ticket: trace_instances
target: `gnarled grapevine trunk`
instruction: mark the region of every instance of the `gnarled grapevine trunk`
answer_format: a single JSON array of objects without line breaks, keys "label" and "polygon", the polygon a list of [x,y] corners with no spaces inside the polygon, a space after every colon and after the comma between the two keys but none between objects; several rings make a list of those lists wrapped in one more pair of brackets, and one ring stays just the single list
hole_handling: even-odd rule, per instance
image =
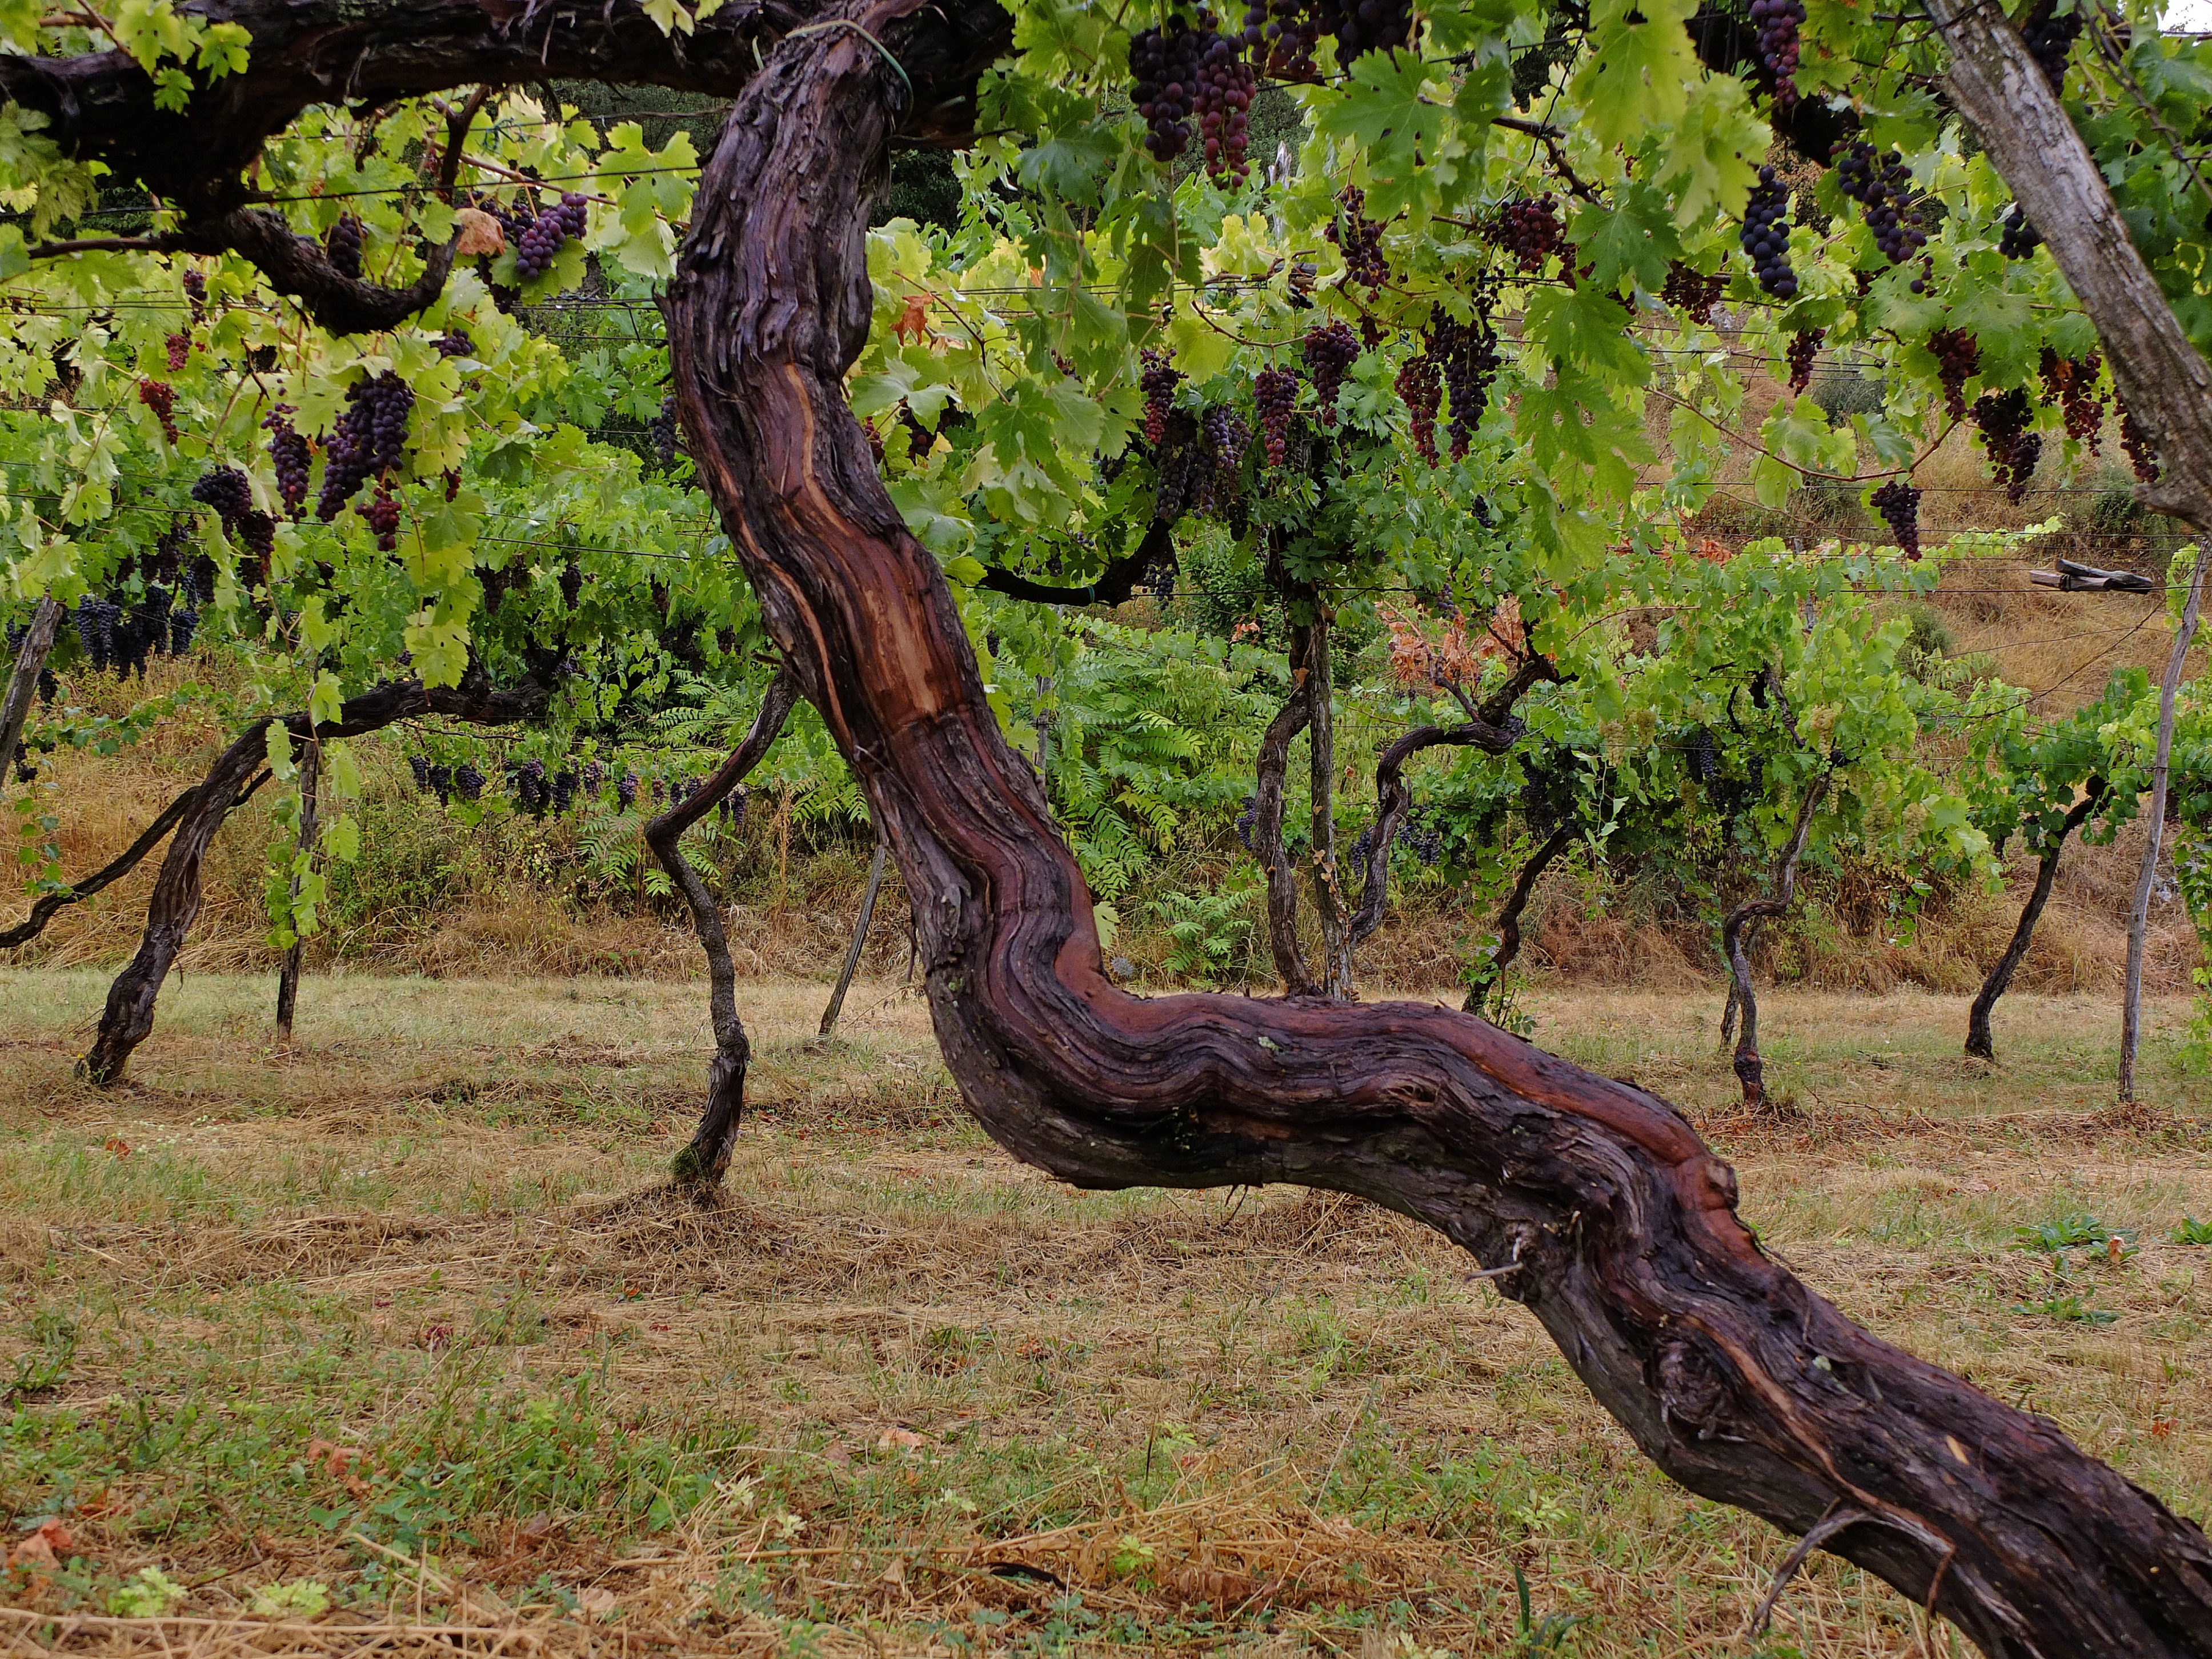
[{"label": "gnarled grapevine trunk", "polygon": [[[249,785],[265,755],[269,720],[255,721],[222,753],[184,807],[148,905],[148,918],[139,950],[112,984],[92,1048],[80,1062],[81,1073],[96,1085],[120,1079],[131,1054],[151,1031],[159,991],[198,915],[203,897],[203,865],[207,850],[228,815],[252,792]],[[312,728],[305,713],[283,717],[295,742],[324,742],[362,735],[414,715],[433,712],[477,723],[497,724],[525,718],[543,706],[544,693],[535,687],[506,693],[473,679],[457,688],[425,689],[418,680],[388,684],[342,704],[338,720]]]},{"label": "gnarled grapevine trunk", "polygon": [[[1741,1015],[1741,1026],[1732,1060],[1747,1107],[1764,1106],[1763,1059],[1759,1050],[1757,1003],[1749,961],[1747,931],[1759,921],[1784,916],[1793,902],[1797,871],[1814,814],[1827,789],[1830,775],[1824,771],[1808,787],[1801,805],[1791,838],[1778,860],[1772,894],[1735,906],[1724,919],[1722,930],[1722,951],[1731,975],[1730,1014]],[[1725,1042],[1729,1018],[1724,1013],[1723,1030]]]},{"label": "gnarled grapevine trunk", "polygon": [[1735,1177],[1667,1103],[1635,1086],[1590,1075],[1457,1012],[1415,1005],[1124,994],[1103,975],[1083,882],[1028,769],[1000,737],[947,586],[886,495],[842,386],[870,325],[864,195],[908,100],[891,55],[925,104],[995,44],[1000,24],[963,0],[882,0],[849,11],[866,32],[830,32],[780,46],[733,111],[707,167],[669,312],[677,391],[693,454],[795,672],[864,786],[912,895],[938,1036],[969,1109],[1015,1155],[1083,1188],[1291,1182],[1359,1194],[1434,1226],[1503,1274],[1493,1281],[1537,1315],[1579,1376],[1655,1460],[1683,1485],[1824,1543],[1955,1620],[1992,1655],[2212,1655],[2212,1547],[2200,1531],[2039,1420],[1868,1334],[1767,1257],[1735,1216]]},{"label": "gnarled grapevine trunk", "polygon": [[48,655],[56,639],[62,614],[60,604],[49,595],[40,599],[14,660],[4,696],[0,696],[0,788],[9,782],[9,769],[14,765],[16,750]]},{"label": "gnarled grapevine trunk", "polygon": [[692,795],[647,824],[644,839],[686,901],[708,964],[710,1024],[717,1048],[709,1067],[705,1105],[693,1139],[674,1162],[673,1175],[678,1184],[709,1188],[720,1183],[731,1161],[742,1112],[750,1045],[736,1006],[735,973],[720,909],[680,848],[681,836],[737,789],[771,750],[798,698],[798,686],[788,672],[780,669],[770,681],[749,732],[724,763]]},{"label": "gnarled grapevine trunk", "polygon": [[1995,1060],[1991,1021],[1994,1006],[2007,989],[2032,944],[2033,933],[2054,885],[2061,856],[2068,841],[2094,811],[2110,787],[2104,778],[2092,778],[2083,798],[2069,811],[2059,830],[2041,855],[2037,878],[2005,951],[1991,969],[1971,1006],[1965,1053],[1969,1056]]}]

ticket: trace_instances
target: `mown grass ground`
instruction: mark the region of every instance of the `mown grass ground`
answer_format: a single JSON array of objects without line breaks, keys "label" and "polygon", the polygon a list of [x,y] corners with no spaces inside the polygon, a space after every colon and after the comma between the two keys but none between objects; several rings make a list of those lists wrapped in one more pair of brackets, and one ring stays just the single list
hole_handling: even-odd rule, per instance
[{"label": "mown grass ground", "polygon": [[[721,1209],[706,1212],[652,1191],[689,1129],[707,1046],[696,988],[626,981],[311,980],[292,1048],[271,1042],[269,981],[191,975],[172,989],[128,1085],[101,1095],[70,1079],[105,986],[92,975],[0,971],[0,1508],[18,1544],[53,1522],[5,1579],[0,1643],[150,1652],[401,1649],[964,1654],[1222,1646],[1273,1652],[1903,1655],[1949,1648],[1887,1589],[1824,1557],[1790,1588],[1763,1643],[1744,1626],[1787,1542],[1761,1524],[1672,1488],[1590,1402],[1534,1323],[1437,1239],[1366,1206],[1294,1192],[1079,1194],[1012,1164],[960,1115],[918,1001],[890,984],[857,987],[836,1047],[810,1049],[818,987],[748,985],[758,1103]],[[2171,1064],[2179,1005],[2157,1008],[2148,1069],[2157,1115],[2109,1113],[2112,1011],[2100,1001],[2013,998],[1999,1012],[2000,1068],[1960,1059],[1960,1000],[1771,994],[1770,1073],[1800,1115],[1762,1127],[1729,1115],[1733,1080],[1712,1049],[1717,996],[1536,996],[1541,1041],[1680,1101],[1741,1168],[1747,1217],[1802,1275],[1876,1330],[2039,1412],[2191,1515],[2212,1510],[2212,1261],[2171,1237],[2185,1216],[2212,1219],[2212,1101]],[[2017,1249],[2018,1232],[2091,1215],[2124,1246]]]}]

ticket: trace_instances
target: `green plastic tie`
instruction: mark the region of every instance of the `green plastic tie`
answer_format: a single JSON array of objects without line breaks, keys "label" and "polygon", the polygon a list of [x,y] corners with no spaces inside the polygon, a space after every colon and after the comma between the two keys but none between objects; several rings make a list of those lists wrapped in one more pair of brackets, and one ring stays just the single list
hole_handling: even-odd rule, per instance
[{"label": "green plastic tie", "polygon": [[873,46],[898,76],[906,88],[910,106],[916,100],[915,90],[909,76],[897,58],[882,41],[863,26],[849,19],[834,19],[805,25],[788,31],[781,39],[787,40],[840,29],[850,30]]}]

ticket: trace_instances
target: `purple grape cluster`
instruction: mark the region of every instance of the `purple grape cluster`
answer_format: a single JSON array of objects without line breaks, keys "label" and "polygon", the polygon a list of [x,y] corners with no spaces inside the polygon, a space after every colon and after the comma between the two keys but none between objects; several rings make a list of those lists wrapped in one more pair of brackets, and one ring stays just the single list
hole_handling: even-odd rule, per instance
[{"label": "purple grape cluster", "polygon": [[414,401],[412,389],[395,373],[387,371],[372,379],[356,381],[349,390],[347,406],[326,446],[326,463],[317,514],[323,522],[332,522],[364,482],[397,467],[404,459],[408,422]]},{"label": "purple grape cluster", "polygon": [[1948,417],[1956,422],[1966,414],[1964,386],[1979,367],[1979,344],[1974,335],[1954,327],[1931,331],[1926,347],[1936,361],[1939,381],[1944,392]]},{"label": "purple grape cluster", "polygon": [[380,486],[369,501],[358,505],[355,510],[362,517],[375,537],[379,550],[387,552],[396,551],[401,518],[399,504],[387,486]]},{"label": "purple grape cluster", "polygon": [[1499,206],[1488,237],[1494,245],[1513,255],[1525,273],[1540,271],[1546,258],[1561,251],[1566,237],[1554,195],[1547,192],[1539,197],[1509,199]]},{"label": "purple grape cluster", "polygon": [[471,356],[474,350],[473,341],[465,330],[455,329],[441,336],[433,343],[441,358],[451,359]]},{"label": "purple grape cluster", "polygon": [[453,792],[465,802],[472,803],[477,801],[487,780],[484,775],[471,762],[465,761],[453,769],[451,775]]},{"label": "purple grape cluster", "polygon": [[1685,310],[1696,320],[1705,321],[1722,298],[1728,281],[1724,272],[1707,276],[1679,261],[1671,264],[1661,295],[1666,304]]},{"label": "purple grape cluster", "polygon": [[1869,500],[1884,520],[1899,549],[1908,560],[1918,561],[1922,551],[1917,520],[1918,507],[1922,492],[1901,477],[1893,477],[1874,490]]},{"label": "purple grape cluster", "polygon": [[1793,335],[1785,353],[1789,372],[1788,383],[1792,393],[1802,393],[1807,390],[1825,337],[1825,330],[1809,329]]},{"label": "purple grape cluster", "polygon": [[1861,204],[1863,219],[1874,233],[1879,247],[1893,265],[1905,264],[1920,254],[1929,238],[1910,200],[1911,173],[1894,149],[1878,156],[1872,144],[1861,139],[1846,147],[1835,159],[1838,187],[1845,196]]},{"label": "purple grape cluster", "polygon": [[1148,125],[1146,145],[1157,161],[1164,164],[1174,162],[1188,147],[1193,135],[1189,119],[1198,105],[1201,72],[1210,42],[1218,39],[1210,28],[1202,33],[1178,17],[1167,28],[1150,27],[1132,39],[1128,53],[1135,106]]},{"label": "purple grape cluster", "polygon": [[364,228],[362,220],[351,213],[343,213],[328,230],[324,238],[327,262],[342,276],[356,281],[362,277],[363,266]]},{"label": "purple grape cluster", "polygon": [[1302,343],[1302,355],[1316,391],[1322,425],[1334,427],[1337,418],[1336,402],[1339,391],[1362,349],[1359,339],[1348,325],[1339,319],[1307,333]]},{"label": "purple grape cluster", "polygon": [[1171,410],[1164,424],[1161,441],[1152,447],[1156,477],[1154,518],[1171,522],[1195,504],[1206,489],[1208,471],[1199,421],[1186,410]]},{"label": "purple grape cluster", "polygon": [[1175,392],[1184,376],[1172,366],[1164,350],[1146,349],[1141,355],[1140,386],[1145,401],[1146,440],[1156,447],[1164,441]]},{"label": "purple grape cluster", "polygon": [[1479,309],[1472,320],[1464,324],[1440,312],[1430,325],[1426,355],[1437,362],[1449,400],[1449,434],[1453,459],[1463,459],[1468,453],[1473,433],[1487,405],[1489,386],[1502,362],[1496,334],[1485,309]]},{"label": "purple grape cluster", "polygon": [[1241,37],[1235,40],[1216,33],[1207,38],[1199,64],[1194,106],[1206,170],[1214,179],[1240,183],[1249,176],[1249,111],[1258,84],[1255,70],[1240,51]]},{"label": "purple grape cluster", "polygon": [[1411,433],[1417,452],[1433,466],[1439,459],[1435,440],[1435,423],[1442,396],[1442,377],[1437,361],[1426,351],[1408,356],[1401,362],[1395,378],[1396,388],[1409,413]]},{"label": "purple grape cluster", "polygon": [[1322,31],[1307,0],[1253,0],[1247,8],[1243,40],[1267,75],[1279,81],[1312,81],[1319,73],[1313,55]]},{"label": "purple grape cluster", "polygon": [[1775,76],[1774,103],[1785,109],[1799,101],[1793,78],[1799,66],[1801,49],[1800,30],[1808,15],[1802,0],[1751,0],[1749,20],[1759,31],[1759,50],[1762,64]]},{"label": "purple grape cluster", "polygon": [[2021,207],[2016,203],[1999,226],[1998,249],[2002,256],[2009,260],[2029,258],[2043,241],[2042,236],[2027,219]]},{"label": "purple grape cluster", "polygon": [[2092,349],[2081,359],[2061,358],[2053,348],[2046,346],[2041,351],[2039,367],[2045,390],[2045,404],[2055,403],[2061,408],[2068,437],[2096,448],[2105,419],[2105,401],[2097,386],[2102,367],[2100,354]]},{"label": "purple grape cluster", "polygon": [[289,417],[292,411],[290,405],[278,405],[264,420],[261,426],[270,434],[269,450],[276,470],[280,498],[288,516],[298,519],[310,487],[311,448],[307,440],[294,429]]},{"label": "purple grape cluster", "polygon": [[631,810],[636,804],[639,787],[639,781],[634,772],[626,771],[616,782],[616,793],[619,807],[624,811]]},{"label": "purple grape cluster", "polygon": [[2016,502],[2024,497],[2042,452],[2042,437],[2033,429],[2033,406],[2025,389],[2014,388],[2006,392],[1984,393],[1973,406],[1971,416],[1982,438],[1996,479],[2005,485],[2008,498]]},{"label": "purple grape cluster", "polygon": [[195,321],[203,320],[205,315],[208,289],[205,276],[202,271],[195,268],[187,270],[182,276],[182,285]]},{"label": "purple grape cluster", "polygon": [[140,402],[155,414],[168,441],[173,445],[178,441],[179,434],[173,417],[175,394],[173,386],[150,379],[140,379],[137,392]]},{"label": "purple grape cluster", "polygon": [[2144,483],[2155,483],[2160,475],[2160,459],[2158,446],[2151,432],[2115,394],[2120,416],[2120,436],[2123,447],[2138,479]]},{"label": "purple grape cluster", "polygon": [[1763,167],[1747,199],[1741,241],[1762,290],[1784,301],[1794,298],[1799,284],[1789,261],[1789,191],[1771,166]]},{"label": "purple grape cluster", "polygon": [[2054,90],[2062,91],[2070,53],[2085,25],[2084,6],[2079,1],[2066,16],[2055,15],[2055,0],[2039,0],[2020,30],[2024,42]]},{"label": "purple grape cluster", "polygon": [[1341,251],[1350,279],[1368,288],[1370,296],[1388,283],[1391,271],[1382,250],[1382,223],[1364,218],[1364,192],[1359,186],[1346,186],[1338,196],[1340,211],[1324,234]]},{"label": "purple grape cluster", "polygon": [[536,817],[544,817],[553,803],[546,769],[542,761],[534,758],[520,763],[509,762],[507,768],[507,792],[518,809]]},{"label": "purple grape cluster", "polygon": [[1413,30],[1413,8],[1409,0],[1313,0],[1313,13],[1320,32],[1335,37],[1339,64],[1348,68],[1357,58],[1370,52],[1394,52],[1409,43]]},{"label": "purple grape cluster", "polygon": [[1253,838],[1256,827],[1257,797],[1249,793],[1243,798],[1240,812],[1234,823],[1235,832],[1239,842],[1248,851],[1257,853]]},{"label": "purple grape cluster", "polygon": [[205,471],[191,487],[191,499],[213,508],[227,525],[235,522],[253,507],[250,483],[244,472],[234,465],[222,465]]},{"label": "purple grape cluster", "polygon": [[586,227],[587,211],[586,198],[578,192],[567,192],[556,208],[539,210],[514,239],[517,273],[526,281],[538,277],[550,269],[563,245],[571,237],[581,237]]},{"label": "purple grape cluster", "polygon": [[650,423],[648,430],[657,459],[663,469],[673,468],[679,452],[680,434],[674,394],[665,396],[658,413]]},{"label": "purple grape cluster", "polygon": [[1273,366],[1258,373],[1254,384],[1255,397],[1268,466],[1280,468],[1287,454],[1291,426],[1300,380],[1295,370]]}]

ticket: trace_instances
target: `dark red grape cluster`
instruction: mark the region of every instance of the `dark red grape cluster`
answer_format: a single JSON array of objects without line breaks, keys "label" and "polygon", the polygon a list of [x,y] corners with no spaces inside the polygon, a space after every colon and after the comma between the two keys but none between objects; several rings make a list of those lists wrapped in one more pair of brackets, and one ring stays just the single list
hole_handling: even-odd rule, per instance
[{"label": "dark red grape cluster", "polygon": [[1438,362],[1425,351],[1409,356],[1401,362],[1395,378],[1396,388],[1408,411],[1412,435],[1417,452],[1433,466],[1438,459],[1435,436],[1436,420],[1442,397],[1442,380]]},{"label": "dark red grape cluster", "polygon": [[550,269],[564,243],[572,236],[581,237],[586,227],[586,200],[580,193],[567,192],[555,209],[539,210],[514,240],[517,272],[525,281],[535,279]]},{"label": "dark red grape cluster", "polygon": [[1858,139],[1842,149],[1834,160],[1840,192],[1862,204],[1863,219],[1874,233],[1880,249],[1893,264],[1903,264],[1918,255],[1929,239],[1910,200],[1911,173],[1898,153],[1893,150],[1879,156],[1871,143]]},{"label": "dark red grape cluster", "polygon": [[191,487],[191,499],[214,508],[227,525],[234,521],[253,508],[250,483],[244,472],[234,465],[222,465],[205,471]]},{"label": "dark red grape cluster", "polygon": [[362,277],[364,242],[364,228],[362,221],[352,213],[343,213],[326,231],[324,240],[326,257],[331,266],[343,276],[356,280]]},{"label": "dark red grape cluster", "polygon": [[1201,417],[1200,427],[1209,470],[1200,487],[1199,509],[1202,510],[1233,501],[1240,492],[1242,463],[1252,441],[1250,428],[1233,410],[1224,404],[1208,409]]},{"label": "dark red grape cluster", "polygon": [[183,275],[181,283],[195,321],[204,319],[206,308],[207,284],[204,273],[197,269],[189,269]]},{"label": "dark red grape cluster", "polygon": [[680,437],[674,394],[671,393],[665,397],[659,410],[649,426],[649,433],[659,464],[665,469],[672,468],[678,458]]},{"label": "dark red grape cluster", "polygon": [[1145,399],[1146,441],[1157,447],[1165,437],[1167,421],[1176,390],[1184,377],[1172,366],[1164,350],[1146,349],[1141,355],[1140,387]]},{"label": "dark red grape cluster", "polygon": [[1368,288],[1371,295],[1387,283],[1391,271],[1382,250],[1382,223],[1364,218],[1364,192],[1359,186],[1346,186],[1338,197],[1340,211],[1324,234],[1342,252],[1350,279]]},{"label": "dark red grape cluster", "polygon": [[1439,311],[1431,322],[1425,355],[1437,364],[1449,401],[1449,438],[1453,459],[1463,459],[1468,453],[1473,433],[1486,408],[1490,385],[1502,362],[1494,330],[1485,310],[1479,309],[1472,321],[1462,323]]},{"label": "dark red grape cluster", "polygon": [[1307,0],[1251,0],[1245,15],[1243,40],[1267,75],[1279,81],[1312,81],[1319,73],[1313,55],[1322,29]]},{"label": "dark red grape cluster", "polygon": [[1918,507],[1922,492],[1901,477],[1894,477],[1875,489],[1870,495],[1870,502],[1887,524],[1901,551],[1909,560],[1918,561],[1922,552],[1917,520]]},{"label": "dark red grape cluster", "polygon": [[1241,36],[1234,40],[1217,33],[1207,35],[1199,64],[1194,106],[1206,170],[1215,179],[1241,182],[1248,176],[1249,111],[1257,87],[1257,75],[1241,51]]},{"label": "dark red grape cluster", "polygon": [[2093,349],[2080,359],[2061,358],[2053,348],[2043,348],[2039,367],[2045,391],[2044,402],[2060,406],[2068,437],[2096,449],[2105,418],[2105,402],[2097,385],[2102,367],[2100,355]]},{"label": "dark red grape cluster", "polygon": [[1793,78],[1799,66],[1801,49],[1800,30],[1808,15],[1802,0],[1751,0],[1749,20],[1759,31],[1759,48],[1761,62],[1775,77],[1774,103],[1785,109],[1799,100]]},{"label": "dark red grape cluster", "polygon": [[1156,474],[1154,514],[1157,519],[1171,522],[1198,501],[1206,484],[1201,430],[1198,420],[1186,410],[1172,410],[1164,419],[1160,441],[1153,446],[1153,462]]},{"label": "dark red grape cluster", "polygon": [[1345,321],[1337,320],[1307,333],[1302,343],[1302,355],[1315,388],[1322,425],[1334,426],[1337,418],[1336,402],[1338,392],[1362,349],[1359,338]]},{"label": "dark red grape cluster", "polygon": [[191,345],[190,334],[183,332],[170,332],[165,337],[165,348],[168,370],[173,374],[181,372],[188,363]]},{"label": "dark red grape cluster", "polygon": [[1997,246],[2001,255],[2007,259],[2027,259],[2045,240],[2026,217],[2021,206],[2015,204],[2000,225]]},{"label": "dark red grape cluster", "polygon": [[1215,38],[1210,29],[1202,33],[1178,17],[1165,29],[1152,27],[1131,39],[1128,60],[1133,81],[1133,102],[1149,128],[1146,144],[1156,160],[1164,164],[1174,162],[1188,145],[1193,133],[1188,118],[1196,110],[1201,68],[1209,40]]},{"label": "dark red grape cluster", "polygon": [[2151,433],[2116,394],[2120,418],[2120,434],[2122,445],[2137,479],[2144,483],[2154,483],[2160,474],[2158,447]]},{"label": "dark red grape cluster", "polygon": [[140,401],[155,414],[170,443],[177,443],[179,434],[173,417],[175,389],[167,383],[143,378],[139,382],[137,394]]},{"label": "dark red grape cluster", "polygon": [[1793,335],[1786,349],[1790,389],[1794,393],[1802,393],[1808,389],[1816,362],[1825,337],[1825,330],[1811,329]]},{"label": "dark red grape cluster", "polygon": [[1981,435],[1996,479],[2005,485],[2008,497],[2016,502],[2025,495],[2040,456],[2043,438],[2033,429],[2033,405],[2025,389],[2014,388],[2005,392],[1984,393],[1973,406],[1971,416]]},{"label": "dark red grape cluster", "polygon": [[326,446],[326,463],[317,514],[323,522],[332,522],[364,482],[398,465],[404,457],[408,422],[414,401],[412,389],[395,373],[387,371],[372,379],[358,380],[349,389],[347,406]]},{"label": "dark red grape cluster", "polygon": [[264,418],[262,428],[270,433],[269,450],[276,470],[280,498],[288,516],[298,519],[310,486],[311,450],[307,440],[295,430],[288,418],[292,411],[290,405],[279,405]]},{"label": "dark red grape cluster", "polygon": [[1966,414],[1964,386],[1979,367],[1979,343],[1972,334],[1954,328],[1931,331],[1926,345],[1936,362],[1939,380],[1944,392],[1948,416],[1954,422]]},{"label": "dark red grape cluster", "polygon": [[1254,383],[1255,397],[1268,466],[1280,468],[1288,452],[1290,432],[1300,380],[1296,371],[1285,368],[1273,367],[1260,371]]},{"label": "dark red grape cluster", "polygon": [[1799,285],[1789,261],[1789,191],[1771,166],[1763,167],[1747,199],[1741,241],[1762,290],[1785,301],[1794,297]]},{"label": "dark red grape cluster", "polygon": [[1707,276],[1679,261],[1670,264],[1661,297],[1666,304],[1684,310],[1698,321],[1706,321],[1725,291],[1727,279],[1724,272]]},{"label": "dark red grape cluster", "polygon": [[1347,69],[1358,58],[1370,52],[1393,52],[1410,42],[1413,22],[1411,0],[1313,0],[1312,9],[1319,31],[1336,38],[1338,63]]},{"label": "dark red grape cluster", "polygon": [[400,506],[387,485],[380,485],[372,500],[357,506],[355,510],[362,516],[375,536],[379,550],[386,552],[396,551],[400,522]]},{"label": "dark red grape cluster", "polygon": [[2055,0],[2039,0],[2021,27],[2021,38],[2054,90],[2063,90],[2069,58],[2085,25],[2084,6],[2080,0],[2066,16],[2055,15]]},{"label": "dark red grape cluster", "polygon": [[1514,256],[1524,271],[1533,273],[1540,270],[1546,258],[1560,251],[1565,241],[1565,227],[1559,216],[1556,198],[1549,191],[1539,197],[1509,199],[1499,206],[1488,237],[1492,243]]},{"label": "dark red grape cluster", "polygon": [[455,329],[441,337],[433,343],[441,357],[448,360],[471,356],[474,350],[472,337],[464,330]]}]

